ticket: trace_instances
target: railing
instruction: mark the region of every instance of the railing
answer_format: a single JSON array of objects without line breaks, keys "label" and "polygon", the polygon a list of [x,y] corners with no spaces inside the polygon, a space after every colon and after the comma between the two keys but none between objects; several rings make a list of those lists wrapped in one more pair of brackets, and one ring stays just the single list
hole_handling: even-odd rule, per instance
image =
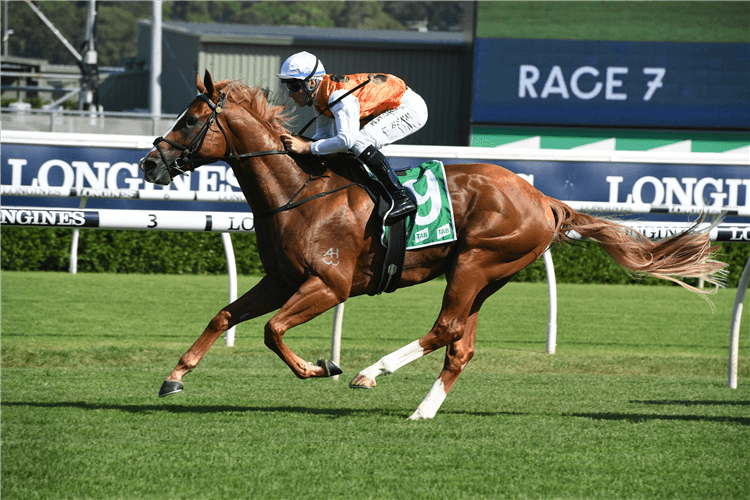
[{"label": "railing", "polygon": [[[660,164],[653,167],[661,170],[660,178],[648,177],[655,187],[671,182],[670,189],[683,190],[680,171],[684,167],[700,169],[698,185],[708,179],[717,189],[714,205],[737,204],[740,190],[744,195],[745,207],[707,206],[687,207],[692,201],[685,201],[671,205],[655,205],[643,203],[568,202],[578,211],[607,212],[650,213],[652,219],[678,214],[701,213],[712,215],[727,211],[730,217],[749,217],[750,211],[747,195],[750,187],[745,168],[750,166],[750,156],[740,151],[721,153],[679,153],[663,151],[641,151],[535,150],[524,149],[389,145],[383,149],[384,154],[403,165],[424,157],[473,162],[485,159],[493,161],[525,162],[518,175],[534,183],[534,175],[546,175],[547,169],[536,166],[537,162],[573,163],[577,162],[606,164],[607,169],[602,180],[610,184],[610,200],[624,199],[612,190],[627,164]],[[163,124],[171,124],[173,117],[158,117],[166,120],[152,130],[147,127],[152,119],[148,114],[126,113],[89,114],[85,112],[56,112],[66,120],[72,120],[66,125],[71,132],[53,134],[18,130],[24,120],[49,120],[49,130],[58,123],[54,113],[32,110],[25,113],[3,113],[3,143],[13,145],[45,145],[68,151],[74,148],[108,148],[149,150],[154,137],[167,128]],[[4,171],[14,186],[3,186],[2,193],[7,196],[30,196],[80,198],[82,210],[87,198],[104,198],[146,200],[245,202],[242,193],[228,188],[228,183],[209,193],[200,188],[184,192],[181,185],[178,189],[122,189],[123,184],[107,177],[107,183],[84,161],[77,161],[75,175],[81,174],[81,182],[76,181],[77,188],[63,188],[47,187],[47,178],[32,179],[25,187],[21,168],[26,164],[25,153],[19,152],[15,163]],[[742,304],[750,276],[750,260],[744,270],[736,295],[731,330],[730,350],[736,350]],[[718,227],[712,237],[737,241],[750,241],[750,230],[744,223]],[[140,135],[116,135],[117,127],[109,119],[138,120],[147,131]],[[553,353],[556,340],[556,299],[550,302],[550,323],[548,327],[548,352]],[[656,238],[667,236],[675,229],[659,222],[650,222],[640,228]],[[693,195],[692,170],[684,182],[684,192],[680,199],[700,201],[701,196]],[[550,291],[555,291],[554,270],[549,253],[545,253]],[[730,358],[730,387],[737,387],[731,371],[737,358],[736,351]],[[80,132],[92,131],[88,126],[98,127],[106,117],[106,129],[95,129],[96,134],[88,135]],[[82,188],[84,177],[98,186],[109,189]],[[43,155],[34,161],[39,164],[54,157]],[[651,176],[650,170],[642,168],[637,175]],[[638,200],[640,195],[628,194],[627,200]],[[110,169],[113,160],[107,159],[103,166]],[[126,185],[144,185],[141,180]],[[138,132],[129,124],[128,133]],[[131,169],[137,169],[137,163],[130,163]],[[336,325],[334,321],[334,345],[336,340]],[[129,151],[128,162],[135,161]],[[70,173],[74,169],[63,161]],[[335,315],[340,320],[342,308]]]},{"label": "railing", "polygon": [[[1,207],[0,212],[0,224],[12,226],[50,227],[67,227],[74,230],[74,234],[71,250],[70,273],[76,274],[78,233],[81,228],[98,229],[215,232],[220,232],[227,261],[229,284],[229,304],[237,300],[237,278],[236,263],[230,233],[245,232],[254,232],[254,218],[252,213],[175,211],[134,210],[126,209],[87,209],[36,207]],[[343,303],[336,306],[332,331],[331,359],[336,363],[340,363],[340,349],[344,307]],[[233,347],[235,338],[235,326],[225,332],[225,345]],[[38,192],[33,196],[45,196]],[[6,186],[2,186],[2,192],[6,191]],[[106,193],[98,193],[102,198]]]},{"label": "railing", "polygon": [[8,108],[0,108],[0,113],[3,131],[26,131],[72,133],[83,134],[97,134],[158,136],[172,124],[178,115],[164,114],[155,117],[146,112],[98,112],[74,110],[57,110],[29,109],[20,111]]},{"label": "railing", "polygon": [[[71,221],[69,227],[75,231],[71,250],[71,272],[75,274],[75,263],[77,259],[77,232],[81,228],[140,230],[203,231],[221,231],[228,263],[230,286],[230,302],[237,300],[236,270],[229,231],[254,231],[254,219],[251,213],[133,210],[117,209],[100,209],[94,210],[63,208],[3,207],[2,212],[2,225],[24,225],[40,227],[60,227],[60,218],[64,217]],[[179,194],[181,201],[218,201],[237,202],[236,197],[223,193],[179,192],[171,191],[77,189],[0,186],[0,194],[5,195],[49,197],[82,197],[84,204],[86,198],[173,199]],[[677,207],[589,202],[566,201],[574,210],[601,212],[648,213],[652,210],[657,213],[708,214],[715,212],[744,216],[748,215],[748,208],[718,209],[707,207]],[[750,260],[749,256],[738,285],[732,314],[728,369],[728,387],[737,389],[738,348],[740,324],[745,294],[750,282]],[[550,250],[543,254],[548,281],[549,309],[546,350],[550,354],[555,354],[557,333],[557,297],[555,272]],[[661,238],[676,234],[688,227],[685,223],[644,221],[623,221],[623,224],[649,236]],[[750,241],[750,223],[728,223],[715,225],[708,234],[712,241]],[[339,363],[344,303],[337,306],[334,316],[331,357],[334,362]],[[234,342],[234,329],[225,335],[225,345],[232,346]],[[711,224],[703,223],[696,230],[707,230]]]}]

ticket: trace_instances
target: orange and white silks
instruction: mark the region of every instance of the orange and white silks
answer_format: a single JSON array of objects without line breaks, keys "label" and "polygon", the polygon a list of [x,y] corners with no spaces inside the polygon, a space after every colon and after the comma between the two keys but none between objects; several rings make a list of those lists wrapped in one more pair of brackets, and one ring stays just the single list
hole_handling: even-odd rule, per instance
[{"label": "orange and white silks", "polygon": [[315,107],[318,112],[332,118],[333,114],[327,108],[331,95],[336,91],[341,89],[350,90],[370,79],[369,83],[354,91],[352,95],[358,99],[360,108],[360,120],[365,123],[386,111],[397,108],[401,103],[401,99],[407,89],[405,82],[396,76],[385,74],[367,73],[348,75],[326,75],[321,82],[315,98]]}]

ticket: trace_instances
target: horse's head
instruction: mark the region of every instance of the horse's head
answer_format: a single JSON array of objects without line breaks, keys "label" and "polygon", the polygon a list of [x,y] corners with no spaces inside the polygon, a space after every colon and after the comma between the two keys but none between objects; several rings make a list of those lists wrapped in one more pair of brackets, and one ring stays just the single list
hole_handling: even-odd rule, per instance
[{"label": "horse's head", "polygon": [[172,179],[178,175],[191,171],[202,164],[210,163],[220,157],[231,153],[231,146],[227,135],[218,118],[224,107],[226,95],[216,89],[210,73],[206,70],[203,82],[197,76],[197,88],[200,93],[180,116],[165,135],[156,139],[152,151],[140,161],[139,166],[143,173],[146,181],[162,185],[169,185]]}]

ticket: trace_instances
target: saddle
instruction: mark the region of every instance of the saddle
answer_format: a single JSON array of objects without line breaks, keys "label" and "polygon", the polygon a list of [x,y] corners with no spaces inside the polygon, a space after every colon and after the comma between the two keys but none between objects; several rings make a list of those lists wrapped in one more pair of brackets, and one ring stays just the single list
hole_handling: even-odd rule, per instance
[{"label": "saddle", "polygon": [[415,250],[434,245],[449,243],[456,240],[455,226],[444,166],[442,162],[435,160],[426,161],[419,166],[396,172],[396,175],[403,179],[400,183],[406,188],[411,190],[420,208],[419,213],[405,218],[387,227],[385,221],[393,206],[393,201],[385,187],[374,177],[359,159],[349,154],[326,159],[327,167],[339,172],[367,192],[374,204],[371,216],[379,229],[380,242],[385,251],[382,261],[373,263],[373,272],[379,277],[378,286],[371,295],[394,292],[399,286],[407,250]]},{"label": "saddle", "polygon": [[393,205],[393,201],[384,186],[376,179],[370,175],[365,167],[357,158],[346,158],[347,166],[354,182],[365,190],[372,200],[375,206],[371,216],[376,218],[380,230],[379,239],[385,248],[385,257],[380,264],[379,275],[379,283],[377,289],[371,295],[393,292],[398,288],[404,264],[406,247],[406,217],[385,228],[385,219]]}]

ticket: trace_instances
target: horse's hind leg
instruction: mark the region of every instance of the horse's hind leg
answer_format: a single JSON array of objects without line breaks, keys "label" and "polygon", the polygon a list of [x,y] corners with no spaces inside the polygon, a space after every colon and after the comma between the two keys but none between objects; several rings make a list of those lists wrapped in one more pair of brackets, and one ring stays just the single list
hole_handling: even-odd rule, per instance
[{"label": "horse's hind leg", "polygon": [[469,285],[465,283],[461,288],[454,287],[449,280],[443,299],[443,305],[439,316],[430,332],[425,336],[382,358],[372,365],[359,372],[350,384],[350,388],[371,388],[376,385],[375,378],[380,375],[388,375],[405,365],[415,360],[462,338],[474,299],[481,289],[481,285]]},{"label": "horse's hind leg", "polygon": [[430,419],[434,417],[445,399],[448,393],[473,357],[479,311],[485,300],[508,282],[509,277],[484,288],[476,299],[472,307],[472,311],[466,323],[464,334],[462,338],[450,344],[446,348],[445,358],[443,370],[425,398],[414,413],[409,417],[411,420]]},{"label": "horse's hind leg", "polygon": [[[458,378],[474,355],[474,346],[479,310],[486,299],[506,284],[513,275],[512,274],[477,291],[471,288],[455,289],[449,283],[446,289],[441,313],[434,327],[428,335],[383,358],[373,365],[360,372],[350,384],[351,388],[369,388],[375,386],[375,377],[382,374],[389,374],[413,360],[447,345],[443,370],[426,397],[410,419],[415,420],[433,418]],[[469,297],[475,297],[465,321],[460,321],[461,316],[457,314],[463,301]]]},{"label": "horse's hind leg", "polygon": [[191,347],[180,359],[177,365],[164,382],[159,392],[160,398],[183,390],[182,377],[194,369],[209,349],[222,333],[241,322],[257,317],[280,308],[292,294],[291,290],[278,283],[272,278],[266,276],[248,292],[238,299],[221,310],[210,322],[202,334]]},{"label": "horse's hind leg", "polygon": [[408,419],[413,420],[430,419],[434,417],[456,381],[474,355],[474,348],[478,315],[478,310],[469,317],[466,325],[465,332],[462,338],[446,346],[445,360],[443,370],[425,398],[416,410]]}]

